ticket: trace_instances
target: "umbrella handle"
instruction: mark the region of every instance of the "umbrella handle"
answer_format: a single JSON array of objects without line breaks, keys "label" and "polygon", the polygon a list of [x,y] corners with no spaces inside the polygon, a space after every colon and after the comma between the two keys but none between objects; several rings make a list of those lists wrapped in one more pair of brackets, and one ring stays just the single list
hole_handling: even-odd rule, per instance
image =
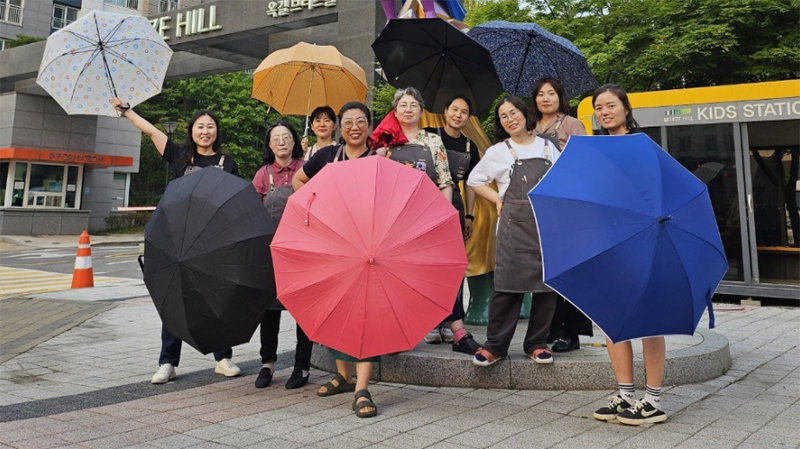
[{"label": "umbrella handle", "polygon": [[309,196],[306,206],[306,208],[304,222],[306,226],[309,226],[309,221],[310,207],[312,202],[315,198],[317,193],[313,192],[312,192],[311,196]]}]

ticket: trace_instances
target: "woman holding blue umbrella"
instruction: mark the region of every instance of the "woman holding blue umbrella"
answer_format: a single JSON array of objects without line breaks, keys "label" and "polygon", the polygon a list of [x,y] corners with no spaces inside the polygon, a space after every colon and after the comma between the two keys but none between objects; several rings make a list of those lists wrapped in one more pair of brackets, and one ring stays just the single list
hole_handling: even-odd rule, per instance
[{"label": "woman holding blue umbrella", "polygon": [[[467,184],[478,195],[496,205],[498,218],[496,261],[493,292],[490,300],[487,340],[475,354],[473,364],[480,366],[489,366],[506,357],[518,320],[524,294],[534,292],[531,315],[523,345],[526,355],[537,363],[550,365],[553,359],[546,340],[556,306],[557,294],[543,283],[541,251],[534,215],[526,194],[539,182],[561,153],[543,138],[534,135],[528,107],[518,97],[510,96],[503,99],[495,108],[494,136],[501,141],[489,148],[469,176]],[[497,183],[498,191],[489,186],[493,182]]]},{"label": "woman holding blue umbrella", "polygon": [[[618,394],[611,399],[608,405],[597,410],[592,416],[596,419],[606,421],[616,420],[621,423],[633,425],[662,422],[668,418],[662,409],[660,398],[665,364],[665,337],[660,336],[642,338],[642,346],[646,375],[646,391],[643,400],[635,401],[632,345],[630,341],[615,343],[607,338],[607,349],[619,388]],[[592,100],[596,118],[602,128],[599,133],[603,135],[622,135],[642,132],[632,115],[632,109],[626,91],[616,84],[605,84],[595,90]]]}]

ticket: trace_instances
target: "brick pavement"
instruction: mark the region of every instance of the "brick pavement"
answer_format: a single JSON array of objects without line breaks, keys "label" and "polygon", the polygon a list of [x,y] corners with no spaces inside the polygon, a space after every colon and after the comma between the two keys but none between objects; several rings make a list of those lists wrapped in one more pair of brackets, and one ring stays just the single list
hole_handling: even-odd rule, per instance
[{"label": "brick pavement", "polygon": [[128,294],[113,307],[5,362],[0,363],[0,448],[145,448],[180,447],[221,448],[349,448],[370,447],[403,448],[425,447],[442,448],[606,448],[629,447],[662,448],[800,448],[800,432],[796,424],[800,411],[800,309],[771,307],[730,307],[716,311],[717,330],[730,341],[733,365],[725,375],[703,383],[665,387],[663,402],[670,417],[666,423],[639,428],[595,421],[590,416],[612,391],[547,391],[426,387],[378,382],[370,387],[380,411],[378,418],[363,420],[353,416],[349,394],[321,399],[314,394],[315,389],[331,375],[312,369],[311,385],[294,391],[282,387],[290,372],[294,335],[292,319],[284,313],[279,350],[279,366],[272,386],[258,391],[252,385],[259,367],[257,341],[234,348],[234,359],[245,370],[245,376],[230,380],[212,374],[213,360],[185,347],[176,382],[156,387],[147,383],[155,368],[159,344],[158,317],[148,297]]}]

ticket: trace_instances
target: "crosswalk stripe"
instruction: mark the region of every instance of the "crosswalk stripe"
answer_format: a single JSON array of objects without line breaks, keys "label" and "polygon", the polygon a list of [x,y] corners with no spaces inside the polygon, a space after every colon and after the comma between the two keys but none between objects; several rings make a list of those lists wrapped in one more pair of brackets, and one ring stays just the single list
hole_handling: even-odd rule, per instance
[{"label": "crosswalk stripe", "polygon": [[[0,297],[6,296],[67,290],[71,288],[72,278],[71,274],[56,273],[30,269],[5,267],[0,266]],[[130,279],[99,276],[95,276],[94,281],[95,285],[105,283],[119,281],[126,281]]]}]

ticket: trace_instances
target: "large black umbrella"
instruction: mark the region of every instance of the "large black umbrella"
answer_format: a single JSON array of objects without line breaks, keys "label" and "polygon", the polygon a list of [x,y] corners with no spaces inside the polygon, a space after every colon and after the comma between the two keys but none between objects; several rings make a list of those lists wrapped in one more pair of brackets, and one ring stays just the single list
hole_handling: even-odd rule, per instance
[{"label": "large black umbrella", "polygon": [[561,81],[569,98],[573,97],[596,87],[597,83],[583,54],[571,41],[547,31],[534,23],[517,23],[498,20],[483,23],[470,30],[467,34],[487,48],[490,52],[504,89],[514,95],[527,97],[531,96],[533,86],[538,79],[545,77],[552,77]]},{"label": "large black umbrella", "polygon": [[275,298],[274,277],[269,246],[277,225],[270,219],[251,183],[213,167],[208,167],[172,181],[145,228],[144,281],[165,326],[168,330],[200,351],[206,353],[248,342],[257,327],[264,312]]},{"label": "large black umbrella", "polygon": [[441,112],[449,98],[456,94],[464,94],[472,101],[475,115],[488,107],[496,97],[502,93],[502,88],[489,51],[480,44],[446,21],[437,19],[391,19],[371,46],[389,83],[397,88],[414,87],[421,91],[428,110],[432,112]]}]

